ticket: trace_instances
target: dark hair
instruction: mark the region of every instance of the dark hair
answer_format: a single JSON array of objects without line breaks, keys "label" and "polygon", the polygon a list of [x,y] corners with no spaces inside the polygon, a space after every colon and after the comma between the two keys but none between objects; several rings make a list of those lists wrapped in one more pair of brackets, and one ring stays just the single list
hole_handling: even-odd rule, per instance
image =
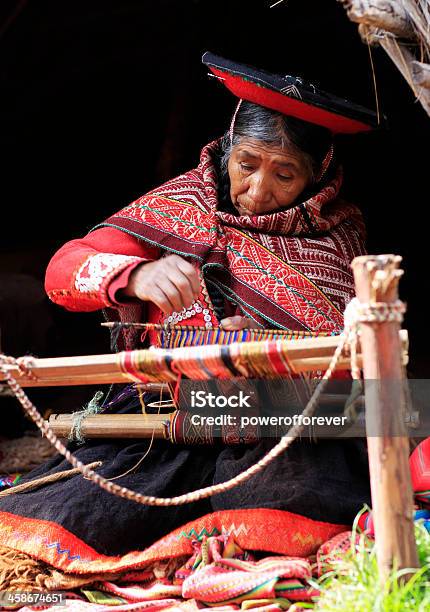
[{"label": "dark hair", "polygon": [[[221,146],[221,174],[226,177],[228,162],[233,146],[239,143],[242,138],[250,138],[262,141],[270,145],[277,146],[294,150],[302,155],[309,168],[313,183],[315,183],[322,166],[323,161],[329,150],[333,140],[332,133],[328,129],[280,113],[250,102],[243,100],[236,115],[233,130],[233,142],[228,131],[222,139]],[[330,163],[332,169],[334,164]]]}]

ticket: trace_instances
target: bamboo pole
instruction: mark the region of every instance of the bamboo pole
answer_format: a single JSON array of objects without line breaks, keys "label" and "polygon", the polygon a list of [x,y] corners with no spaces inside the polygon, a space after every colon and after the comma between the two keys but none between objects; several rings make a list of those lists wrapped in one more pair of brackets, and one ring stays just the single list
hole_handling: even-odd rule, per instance
[{"label": "bamboo pole", "polygon": [[[99,414],[86,417],[80,423],[80,430],[84,438],[151,438],[154,433],[154,438],[167,438],[167,426],[172,414]],[[56,435],[62,437],[68,437],[71,432],[75,415],[68,413],[61,414],[51,414],[49,418],[49,425]],[[343,394],[322,394],[319,401],[320,406],[337,407],[344,406],[350,396]],[[364,405],[364,397],[360,396],[356,400],[358,404]]]},{"label": "bamboo pole", "polygon": [[[381,581],[384,582],[393,566],[399,569],[419,567],[413,525],[413,498],[409,465],[409,444],[403,419],[405,403],[403,392],[404,379],[399,338],[399,322],[361,322],[361,339],[365,385],[366,421],[372,500],[376,538],[376,550]],[[377,302],[394,303],[398,297],[398,281],[403,272],[397,268],[402,258],[392,255],[358,257],[352,262],[357,297],[360,302],[370,304]]]},{"label": "bamboo pole", "polygon": [[[80,431],[83,437],[88,438],[144,438],[167,439],[167,426],[169,422],[170,414],[104,414],[88,416],[83,419],[80,426]],[[74,419],[74,414],[54,414],[49,417],[49,424],[55,434],[62,437],[68,437],[71,431]]]},{"label": "bamboo pole", "polygon": [[[115,383],[126,383],[132,380],[120,367],[121,354],[105,354],[39,359],[30,358],[22,370],[15,364],[6,365],[8,370],[22,387],[32,387],[110,384]],[[330,336],[308,339],[281,341],[283,354],[287,357],[295,372],[326,371],[341,336]],[[179,361],[184,358],[196,359],[201,355],[202,347],[186,347],[173,349],[158,349],[146,351],[148,356],[146,373],[150,379],[152,375],[151,366],[151,359],[155,364],[157,351],[165,352]],[[176,381],[177,375],[172,372],[167,372],[154,377],[159,382]],[[342,357],[337,364],[337,369],[342,370],[349,369],[350,365],[349,357]],[[403,350],[407,348],[407,331],[401,330]],[[215,352],[218,348],[214,345],[205,348]],[[0,371],[0,381],[4,380],[4,376]],[[359,366],[361,363],[361,355],[359,354]]]}]

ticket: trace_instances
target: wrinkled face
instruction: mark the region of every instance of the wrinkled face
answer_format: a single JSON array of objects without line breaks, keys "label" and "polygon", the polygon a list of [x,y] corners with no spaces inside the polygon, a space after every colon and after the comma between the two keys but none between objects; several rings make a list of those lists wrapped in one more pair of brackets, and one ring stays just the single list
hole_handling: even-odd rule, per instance
[{"label": "wrinkled face", "polygon": [[234,146],[228,164],[228,171],[231,184],[230,194],[233,205],[241,215],[261,215],[292,205],[301,193],[311,183],[311,174],[308,163],[299,153],[268,145],[261,141],[253,139],[243,138],[240,143]]}]

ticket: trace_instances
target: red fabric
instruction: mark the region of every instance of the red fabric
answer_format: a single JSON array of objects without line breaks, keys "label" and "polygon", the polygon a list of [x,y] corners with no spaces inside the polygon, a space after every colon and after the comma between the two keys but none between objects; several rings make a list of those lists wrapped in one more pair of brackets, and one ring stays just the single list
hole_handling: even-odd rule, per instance
[{"label": "red fabric", "polygon": [[221,78],[224,85],[236,96],[287,115],[325,127],[335,133],[354,133],[371,130],[373,127],[363,122],[311,104],[275,91],[237,75],[209,66],[212,73]]},{"label": "red fabric", "polygon": [[144,550],[133,550],[122,556],[112,556],[101,554],[66,529],[54,522],[23,517],[6,512],[0,512],[0,542],[15,550],[24,552],[65,572],[92,574],[126,571],[146,568],[149,564],[159,560],[193,554],[193,541],[202,537],[226,533],[233,534],[236,544],[244,549],[269,552],[284,555],[304,557],[314,554],[323,543],[345,530],[346,526],[313,520],[290,512],[272,509],[258,508],[257,509],[227,510],[208,514],[176,529]]},{"label": "red fabric", "polygon": [[[152,564],[147,571],[130,572],[95,582],[82,588],[78,596],[75,592],[63,592],[63,607],[78,612],[108,612],[113,608],[118,611],[136,612],[143,609],[153,612],[163,609],[170,612],[196,612],[203,609],[219,612],[252,609],[262,612],[279,612],[289,609],[292,601],[302,602],[298,609],[302,610],[304,602],[313,602],[320,594],[320,590],[309,584],[311,577],[330,571],[353,546],[352,533],[348,531],[336,535],[319,547],[316,564],[314,557],[277,556],[269,555],[257,561],[253,553],[238,546],[234,535],[225,533],[217,536],[203,536],[192,541],[194,551],[184,564],[174,571],[181,561],[173,559],[166,564],[162,562]],[[43,609],[48,605],[21,607],[22,612]],[[92,603],[83,601],[85,595]],[[355,541],[358,545],[358,535]]]},{"label": "red fabric", "polygon": [[[67,243],[53,256],[46,271],[45,288],[51,300],[63,306],[69,310],[82,311],[94,311],[110,305],[116,305],[115,294],[118,290],[125,287],[129,274],[140,263],[146,261],[152,261],[159,258],[159,250],[147,244],[128,234],[113,228],[106,227],[94,231],[81,239],[76,239]],[[87,258],[98,253],[108,253],[126,255],[138,257],[142,261],[132,263],[120,271],[112,278],[108,288],[109,301],[105,300],[100,292],[85,294],[76,290],[74,285],[76,272]]]},{"label": "red fabric", "polygon": [[417,499],[428,503],[430,496],[430,437],[428,437],[417,446],[412,453],[409,460],[411,473],[412,484],[413,490]]},{"label": "red fabric", "polygon": [[136,262],[128,265],[125,269],[112,279],[107,288],[107,293],[111,303],[119,306],[120,305],[129,301],[126,297],[122,297],[117,293],[122,290],[123,290],[127,287],[129,280],[131,274],[135,268],[142,264],[140,262]]}]

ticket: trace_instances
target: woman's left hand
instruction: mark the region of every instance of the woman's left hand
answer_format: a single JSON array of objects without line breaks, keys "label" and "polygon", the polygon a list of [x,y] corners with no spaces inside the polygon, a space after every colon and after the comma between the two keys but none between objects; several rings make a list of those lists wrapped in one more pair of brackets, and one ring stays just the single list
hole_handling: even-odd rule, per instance
[{"label": "woman's left hand", "polygon": [[223,319],[220,323],[223,329],[231,331],[235,330],[259,328],[264,328],[252,319],[244,316],[237,315]]}]

